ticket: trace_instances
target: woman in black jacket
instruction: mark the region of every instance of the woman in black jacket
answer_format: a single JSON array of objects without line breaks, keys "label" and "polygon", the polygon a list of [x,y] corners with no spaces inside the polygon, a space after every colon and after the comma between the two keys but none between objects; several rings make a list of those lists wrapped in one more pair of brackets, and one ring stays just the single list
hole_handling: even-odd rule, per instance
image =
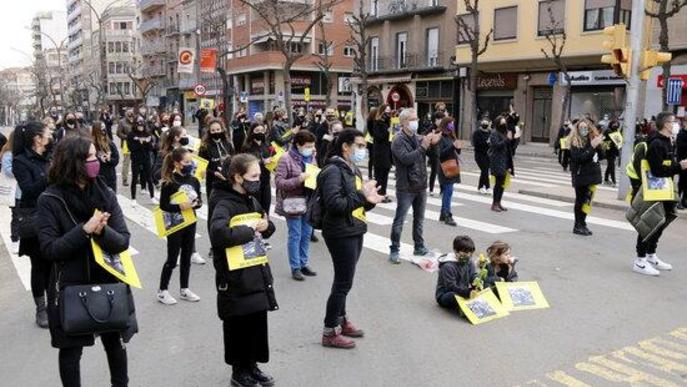
[{"label": "woman in black jacket", "polygon": [[[51,142],[54,134],[40,122],[33,121],[16,127],[14,135],[12,170],[22,195],[16,206],[16,214],[23,212],[27,215],[35,209],[38,197],[47,187],[47,174],[49,163],[46,149]],[[37,237],[37,222],[33,220],[34,232],[20,233],[20,241],[19,256],[27,255],[30,259],[31,265],[31,288],[36,308],[35,323],[42,328],[48,328],[48,321],[45,296],[48,279],[50,272],[50,264],[44,260],[39,245]],[[30,216],[26,219],[35,219]]]},{"label": "woman in black jacket", "polygon": [[256,122],[251,124],[245,144],[243,145],[242,152],[251,154],[257,158],[259,162],[261,172],[260,177],[260,190],[255,195],[263,209],[268,213],[270,212],[271,202],[271,174],[265,165],[270,163],[275,154],[275,150],[267,141],[267,131],[265,125],[260,123]]},{"label": "woman in black jacket", "polygon": [[151,133],[146,130],[146,125],[144,119],[139,117],[133,129],[127,136],[127,144],[130,152],[132,176],[131,195],[132,200],[136,200],[136,186],[140,179],[142,189],[143,191],[147,185],[151,200],[155,202],[153,178],[152,175],[152,154],[154,150],[154,139]]},{"label": "woman in black jacket", "polygon": [[116,194],[117,188],[116,167],[119,161],[119,153],[115,144],[111,138],[107,136],[107,133],[103,122],[97,121],[92,124],[91,135],[96,151],[97,158],[100,162],[100,174],[107,186],[109,186]]},{"label": "woman in black jacket", "polygon": [[317,183],[321,190],[321,205],[323,210],[322,233],[334,265],[334,279],[331,292],[327,302],[322,341],[322,346],[340,348],[355,348],[355,342],[344,337],[363,337],[363,331],[355,327],[346,316],[346,298],[352,286],[357,263],[362,251],[364,234],[368,231],[364,212],[371,209],[384,198],[377,192],[376,181],[372,180],[363,183],[361,174],[355,164],[364,160],[366,153],[366,143],[362,133],[353,129],[348,129],[341,132],[333,144],[332,151],[325,167],[320,173]]},{"label": "woman in black jacket", "polygon": [[480,175],[478,183],[478,191],[484,195],[491,193],[489,178],[489,167],[490,163],[489,158],[489,140],[491,133],[491,123],[487,118],[483,118],[478,129],[474,131],[472,138],[472,144],[474,148],[474,155],[476,163],[480,169]]},{"label": "woman in black jacket", "polygon": [[392,165],[391,144],[389,139],[390,135],[390,129],[391,109],[388,105],[384,104],[378,109],[372,132],[375,146],[374,147],[374,175],[381,188],[379,192],[384,198],[383,203],[387,203],[391,201],[387,194],[388,175]]},{"label": "woman in black jacket", "polygon": [[374,145],[373,130],[376,117],[378,109],[376,107],[372,107],[369,112],[367,117],[365,130],[368,136],[367,138],[368,156],[368,179],[371,180],[373,179],[374,158],[375,151],[374,150]]},{"label": "woman in black jacket", "polygon": [[604,155],[601,145],[604,137],[600,135],[588,120],[584,119],[578,122],[572,129],[570,144],[571,144],[571,163],[570,167],[572,178],[572,184],[575,189],[576,196],[574,209],[575,213],[575,225],[573,231],[576,234],[586,236],[592,235],[592,233],[587,227],[586,218],[589,211],[586,207],[591,205],[593,194],[592,187],[601,183],[602,181],[600,162]]},{"label": "woman in black jacket", "polygon": [[614,120],[609,123],[609,128],[603,133],[604,143],[606,144],[605,151],[605,157],[607,161],[607,166],[604,175],[604,182],[608,185],[616,186],[616,160],[620,155],[619,149],[616,143],[612,140],[611,135],[613,133],[619,133],[620,123],[616,120]]},{"label": "woman in black jacket", "polygon": [[[444,117],[439,123],[439,130],[441,130],[442,137],[436,146],[438,155],[437,164],[440,165],[444,162],[454,160],[459,164],[459,156],[461,152],[461,145],[455,134],[454,120],[449,117]],[[442,203],[439,221],[451,226],[457,226],[451,212],[451,206],[454,184],[459,184],[461,180],[460,174],[453,176],[446,176],[443,168],[438,168],[438,176],[442,197]]]},{"label": "woman in black jacket", "polygon": [[[59,349],[59,368],[63,386],[80,386],[80,360],[83,348],[94,344],[94,334],[75,335],[64,332],[61,322],[62,307],[60,293],[69,285],[79,285],[113,283],[119,281],[95,262],[91,245],[92,240],[96,241],[105,252],[118,253],[128,249],[130,235],[115,195],[98,177],[99,163],[94,145],[85,137],[67,137],[57,146],[53,163],[49,171],[49,181],[51,185],[38,200],[37,218],[39,226],[38,236],[44,259],[53,265],[48,292],[48,312],[52,346]],[[126,350],[124,345],[138,330],[131,291],[127,286],[129,316],[126,330],[99,334],[106,352],[111,375],[110,384],[117,387],[125,387],[128,383]]]},{"label": "woman in black jacket", "polygon": [[[230,270],[227,261],[226,248],[239,248],[241,255],[248,250],[265,253],[262,239],[271,237],[276,228],[254,196],[260,189],[260,168],[258,159],[248,154],[239,154],[229,159],[224,159],[222,170],[226,180],[217,182],[209,202],[211,215],[209,222],[210,239],[213,251],[217,297],[218,315],[223,322],[225,362],[233,367],[231,386],[254,386],[258,383],[263,386],[272,386],[275,379],[258,369],[257,362],[264,363],[269,362],[267,311],[273,311],[278,309],[273,286],[273,280],[269,264],[263,263]],[[239,219],[242,214],[253,218],[249,221],[231,224]]]},{"label": "woman in black jacket", "polygon": [[227,133],[221,120],[214,119],[209,122],[207,130],[203,139],[198,153],[199,157],[206,159],[208,163],[205,179],[206,187],[206,194],[208,198],[210,197],[214,182],[222,179],[221,166],[224,159],[231,156],[235,153],[233,145],[229,138]]},{"label": "woman in black jacket", "polygon": [[496,125],[496,130],[492,132],[489,138],[489,157],[491,174],[495,176],[494,191],[493,200],[491,210],[495,212],[508,211],[502,206],[501,201],[505,190],[505,186],[508,173],[514,175],[513,158],[513,154],[510,147],[512,134],[509,132],[505,117],[500,116],[495,119]]}]

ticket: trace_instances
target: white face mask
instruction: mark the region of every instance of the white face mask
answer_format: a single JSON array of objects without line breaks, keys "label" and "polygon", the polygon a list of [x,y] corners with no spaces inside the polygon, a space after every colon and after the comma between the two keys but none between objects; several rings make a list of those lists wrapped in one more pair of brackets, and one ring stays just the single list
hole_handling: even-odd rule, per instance
[{"label": "white face mask", "polygon": [[173,122],[173,127],[180,126],[181,126],[181,121],[177,120],[176,120],[174,121]]},{"label": "white face mask", "polygon": [[419,124],[420,123],[416,120],[411,120],[413,121],[409,121],[408,126],[408,127],[412,133],[417,133]]},{"label": "white face mask", "polygon": [[673,122],[672,125],[672,132],[673,136],[677,136],[679,134],[680,130],[680,126],[678,122]]}]

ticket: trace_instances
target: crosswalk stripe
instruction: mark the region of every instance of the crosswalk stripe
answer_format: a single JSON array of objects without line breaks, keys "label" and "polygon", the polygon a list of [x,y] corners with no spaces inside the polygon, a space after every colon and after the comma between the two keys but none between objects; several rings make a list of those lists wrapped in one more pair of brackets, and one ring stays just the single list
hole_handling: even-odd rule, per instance
[{"label": "crosswalk stripe", "polygon": [[9,220],[11,219],[11,211],[9,207],[2,205],[4,206],[0,206],[0,218],[6,220],[1,222],[0,223],[0,234],[2,235],[2,239],[8,254],[22,284],[27,291],[30,290],[31,265],[30,262],[29,257],[20,257],[11,251],[11,224]]},{"label": "crosswalk stripe", "polygon": [[[554,184],[544,183],[536,181],[525,180],[518,177],[514,177],[510,180],[514,183],[523,184],[540,187],[545,188],[552,188],[556,186]],[[475,177],[479,178],[480,174],[481,173],[467,172],[461,172],[461,175],[463,175]]]}]

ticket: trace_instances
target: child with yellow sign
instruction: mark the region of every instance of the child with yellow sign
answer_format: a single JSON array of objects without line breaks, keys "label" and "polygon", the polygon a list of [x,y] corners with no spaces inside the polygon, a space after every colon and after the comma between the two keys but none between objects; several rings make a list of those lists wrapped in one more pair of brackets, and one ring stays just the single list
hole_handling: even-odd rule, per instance
[{"label": "child with yellow sign", "polygon": [[229,159],[225,159],[221,167],[226,180],[218,183],[210,200],[211,217],[209,223],[209,230],[214,260],[218,315],[223,322],[224,361],[233,368],[231,385],[255,385],[256,381],[263,385],[274,385],[274,378],[259,369],[256,363],[266,363],[269,359],[267,311],[278,310],[271,271],[263,241],[274,233],[275,227],[255,197],[260,188],[261,169],[257,158],[249,154],[239,154]]},{"label": "child with yellow sign", "polygon": [[472,256],[475,250],[475,246],[473,241],[468,235],[459,235],[454,238],[453,243],[453,252],[439,259],[439,272],[435,294],[435,299],[440,306],[458,313],[458,300],[456,296],[464,298],[470,298],[472,291],[481,290],[483,284],[479,283],[479,279],[472,261]]},{"label": "child with yellow sign", "polygon": [[[177,258],[180,253],[180,295],[181,299],[195,303],[201,299],[189,289],[189,282],[191,258],[194,248],[196,226],[195,221],[178,229],[176,225],[182,223],[189,223],[183,213],[184,211],[193,210],[201,207],[202,203],[200,185],[199,181],[193,175],[193,160],[192,153],[184,147],[178,147],[165,156],[162,169],[162,186],[160,198],[160,208],[163,212],[165,229],[174,228],[173,232],[167,235],[167,259],[162,269],[157,300],[166,305],[171,305],[177,302],[169,293],[168,286],[172,274],[177,262]],[[178,197],[187,199],[181,203],[173,199]]]}]

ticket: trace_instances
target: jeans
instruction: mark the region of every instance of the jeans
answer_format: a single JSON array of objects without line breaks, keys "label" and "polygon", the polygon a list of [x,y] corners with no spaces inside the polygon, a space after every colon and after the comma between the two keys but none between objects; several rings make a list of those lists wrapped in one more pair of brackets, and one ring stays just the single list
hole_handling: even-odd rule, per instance
[{"label": "jeans", "polygon": [[130,154],[125,154],[123,155],[122,156],[122,179],[123,183],[127,183],[128,182],[130,167],[131,163]]},{"label": "jeans", "polygon": [[167,290],[172,273],[176,265],[178,256],[180,263],[180,288],[188,288],[190,274],[191,256],[194,250],[195,244],[195,240],[196,224],[193,224],[167,236],[167,259],[163,267],[160,280],[160,285],[159,290]]},{"label": "jeans", "polygon": [[500,204],[505,190],[504,186],[505,184],[506,179],[506,175],[501,175],[499,176],[495,176],[495,181],[493,191],[493,204]]},{"label": "jeans", "polygon": [[346,297],[352,287],[357,263],[361,254],[363,245],[363,235],[358,236],[341,238],[325,238],[325,242],[331,255],[334,267],[334,277],[330,295],[327,302],[324,324],[326,328],[333,328],[339,326],[346,315]]},{"label": "jeans", "polygon": [[402,192],[397,191],[397,206],[393,222],[391,233],[391,252],[398,252],[400,248],[400,240],[406,215],[412,205],[413,211],[413,240],[416,248],[424,247],[423,230],[424,216],[425,212],[427,193],[426,191],[418,192],[414,193]]},{"label": "jeans", "polygon": [[451,214],[451,202],[453,194],[453,183],[446,183],[441,185],[442,201],[441,209],[441,213],[446,214]]},{"label": "jeans", "polygon": [[312,226],[307,222],[306,218],[303,214],[303,216],[291,217],[286,218],[288,230],[287,249],[291,271],[301,269],[308,266],[310,240],[312,232]]},{"label": "jeans", "polygon": [[[114,332],[104,333],[100,335],[105,350],[110,371],[110,384],[114,387],[126,387],[128,384],[127,355],[125,346],[122,342],[119,333]],[[83,347],[71,347],[69,348],[61,348],[59,351],[59,370],[62,383],[64,387],[81,387],[80,372],[80,360],[82,355]]]}]

